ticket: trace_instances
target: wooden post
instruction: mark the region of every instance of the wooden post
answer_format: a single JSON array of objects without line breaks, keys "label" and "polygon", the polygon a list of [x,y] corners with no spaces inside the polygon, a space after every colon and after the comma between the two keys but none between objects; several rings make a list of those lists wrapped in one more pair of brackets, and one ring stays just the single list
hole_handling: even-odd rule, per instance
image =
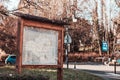
[{"label": "wooden post", "polygon": [[18,19],[17,26],[18,24],[17,33],[17,54],[16,67],[16,71],[19,72],[18,70],[18,66],[19,60],[18,61],[19,55],[19,46],[20,38],[19,40],[20,32],[20,28],[21,22],[20,24],[20,19]]},{"label": "wooden post", "polygon": [[63,69],[62,68],[58,68],[57,71],[57,80],[63,80]]},{"label": "wooden post", "polygon": [[18,51],[17,55],[17,59],[16,68],[19,75],[21,72],[21,60],[20,60],[22,56],[20,55],[22,54],[21,51],[21,46],[20,45],[21,41],[20,43],[21,39],[22,35],[21,37],[22,31],[23,21],[20,19],[18,19],[18,27],[17,40],[17,51]]}]

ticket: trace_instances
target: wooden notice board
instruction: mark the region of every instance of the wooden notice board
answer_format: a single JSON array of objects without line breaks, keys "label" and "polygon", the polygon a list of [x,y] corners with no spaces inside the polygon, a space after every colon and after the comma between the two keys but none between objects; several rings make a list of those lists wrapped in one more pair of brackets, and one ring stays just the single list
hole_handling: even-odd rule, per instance
[{"label": "wooden notice board", "polygon": [[35,16],[23,14],[21,13],[18,14],[17,12],[17,16],[19,17],[18,22],[18,49],[17,62],[16,66],[19,73],[21,73],[23,67],[24,68],[53,68],[57,69],[57,80],[62,80],[63,70],[62,71],[63,65],[63,50],[64,30],[63,25],[65,24],[64,22],[54,21],[48,19]]}]

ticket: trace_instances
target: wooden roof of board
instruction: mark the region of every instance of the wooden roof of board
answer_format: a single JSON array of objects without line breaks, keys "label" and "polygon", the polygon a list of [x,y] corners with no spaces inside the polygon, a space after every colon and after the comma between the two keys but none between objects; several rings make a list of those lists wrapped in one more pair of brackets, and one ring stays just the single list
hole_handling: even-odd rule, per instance
[{"label": "wooden roof of board", "polygon": [[19,12],[15,12],[14,15],[20,17],[24,19],[36,21],[41,22],[49,23],[59,25],[70,25],[70,24],[61,20],[51,20],[47,18],[36,16],[28,14],[24,14]]}]

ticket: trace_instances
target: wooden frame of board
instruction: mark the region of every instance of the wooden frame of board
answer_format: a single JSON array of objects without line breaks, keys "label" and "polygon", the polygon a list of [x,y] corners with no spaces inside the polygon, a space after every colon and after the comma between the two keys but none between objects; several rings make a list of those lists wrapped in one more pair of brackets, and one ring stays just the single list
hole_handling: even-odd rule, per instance
[{"label": "wooden frame of board", "polygon": [[[47,19],[44,20],[40,18],[35,16],[27,15],[27,18],[26,15],[22,14],[18,14],[20,15],[16,15],[19,16],[18,21],[18,39],[17,44],[18,42],[18,48],[17,61],[16,66],[18,73],[21,73],[23,67],[24,68],[52,68],[57,69],[57,80],[62,80],[63,78],[63,69],[62,71],[63,67],[63,49],[64,41],[63,43],[64,39],[64,29],[63,25],[60,24],[62,23],[56,23],[55,21],[51,21]],[[53,64],[51,65],[50,63],[42,64],[32,64],[32,62],[27,64],[23,64],[24,61],[22,60],[24,56],[22,55],[27,53],[23,52],[24,46],[24,42],[25,44],[24,39],[25,31],[24,29],[26,28],[33,29],[35,29],[33,28],[38,29],[38,33],[39,33],[39,29],[47,30],[49,33],[49,31],[53,31],[54,33],[54,31],[58,33],[58,39],[57,44],[58,42],[57,47],[58,47],[57,50],[57,57],[56,61],[57,59],[57,64]],[[55,35],[51,34],[52,35],[54,36]],[[36,19],[37,17],[37,21]],[[42,54],[41,52],[40,54]]]}]

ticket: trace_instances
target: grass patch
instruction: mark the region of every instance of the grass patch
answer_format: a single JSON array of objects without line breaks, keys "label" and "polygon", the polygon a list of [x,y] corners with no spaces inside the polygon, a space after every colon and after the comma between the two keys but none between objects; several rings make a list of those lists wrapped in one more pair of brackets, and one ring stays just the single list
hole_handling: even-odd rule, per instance
[{"label": "grass patch", "polygon": [[[0,80],[57,80],[57,71],[53,69],[24,69],[22,70],[22,74],[18,74],[15,72],[15,68],[14,67],[10,67],[6,66],[8,67],[0,67]],[[77,70],[67,69],[63,69],[63,80],[103,80],[102,78],[92,75],[83,71]]]},{"label": "grass patch", "polygon": [[62,80],[103,80],[103,79],[99,77],[88,73],[83,71],[77,70],[73,70],[65,69],[64,72],[64,79]]}]

